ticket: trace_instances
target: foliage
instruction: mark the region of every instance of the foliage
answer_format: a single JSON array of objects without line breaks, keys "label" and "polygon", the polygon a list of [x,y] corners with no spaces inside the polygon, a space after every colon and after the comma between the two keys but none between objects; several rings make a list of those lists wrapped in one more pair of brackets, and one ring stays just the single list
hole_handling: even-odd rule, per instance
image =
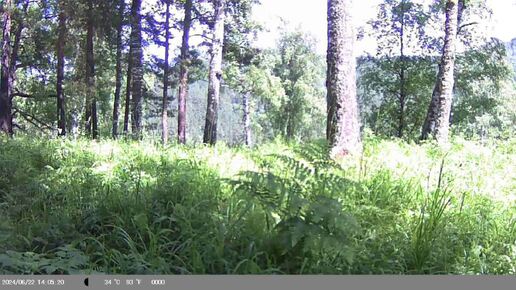
[{"label": "foliage", "polygon": [[[386,136],[396,136],[399,129],[400,108],[399,101],[399,88],[400,80],[397,72],[401,61],[399,57],[393,58],[379,58],[365,57],[360,59],[358,68],[359,80],[358,84],[362,118],[364,126],[369,128],[379,135]],[[427,102],[431,93],[435,80],[434,58],[412,56],[405,58],[405,63],[406,78],[404,82],[404,91],[406,95],[404,102],[404,136],[410,139],[418,138],[420,129],[426,115],[426,106],[421,105]]]},{"label": "foliage", "polygon": [[458,67],[452,123],[457,126],[456,130],[471,138],[477,136],[482,138],[491,137],[510,137],[516,123],[516,111],[514,103],[514,97],[516,93],[515,87],[516,83],[513,78],[514,73],[508,60],[505,45],[496,39],[491,39],[489,42],[475,50],[468,51],[458,58]]},{"label": "foliage", "polygon": [[[20,41],[13,101],[16,133],[11,139],[0,135],[0,274],[63,274],[84,273],[149,274],[516,274],[516,168],[514,132],[516,121],[516,86],[505,46],[497,39],[488,39],[485,24],[490,12],[484,1],[467,1],[460,28],[452,122],[454,134],[451,144],[439,147],[433,142],[416,143],[435,81],[439,52],[442,45],[444,1],[385,0],[379,5],[377,17],[369,22],[369,32],[378,44],[377,54],[359,59],[358,80],[364,138],[364,154],[337,161],[329,159],[326,141],[318,139],[326,132],[325,59],[315,51],[316,39],[298,28],[290,29],[285,21],[275,48],[259,48],[257,35],[264,28],[251,17],[258,0],[227,0],[223,54],[224,61],[219,111],[219,144],[211,147],[199,146],[206,112],[206,84],[212,8],[210,1],[194,1],[188,83],[187,132],[190,147],[154,144],[161,118],[161,95],[164,61],[155,48],[163,44],[163,6],[171,0],[143,2],[144,83],[144,142],[102,140],[110,134],[117,46],[122,46],[122,72],[128,72],[129,11],[120,20],[117,1],[83,0],[50,0],[42,1],[15,1],[12,42]],[[80,139],[86,105],[86,23],[90,2],[93,10],[94,35],[95,97],[98,102],[100,141]],[[56,48],[59,11],[66,17],[64,85],[66,117],[71,137],[54,139],[56,115]],[[172,56],[180,39],[185,1],[175,1],[172,10]],[[170,117],[175,119],[180,58],[171,57],[170,93]],[[250,120],[254,149],[238,147],[242,142]],[[115,29],[122,23],[122,43],[117,43]],[[170,130],[175,132],[177,122],[170,121]],[[121,95],[127,93],[124,77]],[[21,8],[24,2],[29,6],[26,14]]]},{"label": "foliage", "polygon": [[514,141],[498,141],[484,145],[457,139],[450,149],[437,148],[431,143],[416,145],[369,136],[365,141],[364,156],[341,163],[327,159],[327,147],[324,141],[297,145],[269,143],[252,150],[243,148],[170,146],[166,148],[148,143],[71,141],[29,138],[1,139],[0,166],[0,273],[144,273],[247,274],[284,273],[367,274],[393,273],[516,274],[516,207],[514,193]]},{"label": "foliage", "polygon": [[[406,0],[391,0],[380,3],[377,17],[369,22],[364,32],[374,37],[378,44],[376,55],[363,57],[359,60],[358,83],[363,125],[379,135],[403,137],[414,140],[418,138],[435,82],[438,61],[437,56],[442,48],[442,33],[434,33],[442,30],[444,2],[438,1],[429,6]],[[515,108],[512,103],[514,92],[513,75],[504,45],[500,40],[486,38],[485,20],[489,18],[489,9],[483,1],[466,1],[466,8],[463,12],[459,36],[460,44],[458,50],[455,74],[454,102],[452,108],[451,124],[453,132],[471,138],[481,138],[492,137],[509,138],[513,133]],[[405,134],[399,134],[401,128],[405,128]]]},{"label": "foliage", "polygon": [[276,50],[272,51],[276,60],[273,69],[274,74],[281,80],[281,84],[285,93],[285,99],[281,100],[277,114],[271,114],[272,124],[276,136],[281,136],[289,140],[298,139],[308,140],[322,137],[319,133],[326,129],[320,124],[324,123],[326,108],[324,87],[325,73],[323,58],[315,52],[316,43],[314,37],[299,30],[293,31],[283,30],[279,39]]},{"label": "foliage", "polygon": [[8,251],[4,254],[0,254],[0,264],[3,270],[3,272],[11,274],[76,274],[80,273],[79,269],[88,265],[88,258],[82,251],[75,249],[72,245],[67,245],[56,249],[53,253],[43,254],[38,254],[31,252],[20,252]]}]

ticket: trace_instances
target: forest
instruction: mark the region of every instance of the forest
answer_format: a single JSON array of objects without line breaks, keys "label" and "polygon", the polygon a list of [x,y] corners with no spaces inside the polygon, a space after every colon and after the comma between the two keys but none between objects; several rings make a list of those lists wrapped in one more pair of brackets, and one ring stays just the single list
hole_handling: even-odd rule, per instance
[{"label": "forest", "polygon": [[[377,0],[367,21],[358,22],[360,0],[324,0],[324,40],[283,17],[278,28],[256,18],[256,9],[274,10],[268,0],[0,0],[0,240],[0,274],[397,274],[516,275],[516,35],[509,41],[494,36],[492,26],[496,21],[491,4],[497,0]],[[265,45],[263,34],[275,34],[273,45]],[[373,43],[368,51],[360,51],[364,43]],[[291,13],[304,8],[301,0]],[[516,7],[507,2],[506,7],[516,13]]]}]

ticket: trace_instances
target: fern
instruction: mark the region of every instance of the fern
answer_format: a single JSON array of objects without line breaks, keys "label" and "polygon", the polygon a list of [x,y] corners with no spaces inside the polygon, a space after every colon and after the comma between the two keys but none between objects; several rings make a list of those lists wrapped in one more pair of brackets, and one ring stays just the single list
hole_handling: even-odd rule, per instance
[{"label": "fern", "polygon": [[279,258],[287,269],[299,267],[303,259],[316,259],[328,253],[339,254],[346,252],[346,257],[351,260],[351,251],[345,244],[357,229],[357,224],[352,215],[345,213],[341,202],[332,197],[340,190],[344,190],[349,182],[335,174],[328,172],[328,168],[321,168],[307,161],[284,155],[273,154],[265,157],[260,166],[261,172],[248,171],[241,174],[230,183],[235,191],[252,198],[265,209],[267,216],[279,215],[279,219],[274,227],[274,233],[269,245],[278,251]]}]

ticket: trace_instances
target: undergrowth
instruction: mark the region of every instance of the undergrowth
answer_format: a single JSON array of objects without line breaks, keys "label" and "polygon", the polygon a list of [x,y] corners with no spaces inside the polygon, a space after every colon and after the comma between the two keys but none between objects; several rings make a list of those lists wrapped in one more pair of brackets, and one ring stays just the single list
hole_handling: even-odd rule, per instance
[{"label": "undergrowth", "polygon": [[0,273],[47,274],[71,273],[256,274],[516,274],[516,221],[514,144],[509,142],[483,146],[472,142],[457,141],[448,150],[438,149],[431,143],[420,145],[369,138],[362,156],[340,162],[328,160],[325,142],[296,145],[270,143],[255,149],[216,147],[156,146],[148,143],[102,142],[14,138],[10,140],[0,139]]}]

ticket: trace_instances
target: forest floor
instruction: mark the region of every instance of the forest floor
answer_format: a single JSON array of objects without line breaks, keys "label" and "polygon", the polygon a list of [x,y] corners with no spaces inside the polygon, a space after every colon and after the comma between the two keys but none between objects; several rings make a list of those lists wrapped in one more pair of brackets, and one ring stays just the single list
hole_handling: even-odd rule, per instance
[{"label": "forest floor", "polygon": [[11,140],[0,139],[0,273],[51,274],[59,273],[262,274],[398,274],[516,274],[516,140],[480,142],[457,140],[445,150],[428,143],[423,145],[367,137],[363,155],[336,162],[327,159],[324,142],[297,144],[270,143],[253,149],[203,146],[187,147],[174,145],[164,148],[159,145],[118,141],[54,140],[17,137]]}]

